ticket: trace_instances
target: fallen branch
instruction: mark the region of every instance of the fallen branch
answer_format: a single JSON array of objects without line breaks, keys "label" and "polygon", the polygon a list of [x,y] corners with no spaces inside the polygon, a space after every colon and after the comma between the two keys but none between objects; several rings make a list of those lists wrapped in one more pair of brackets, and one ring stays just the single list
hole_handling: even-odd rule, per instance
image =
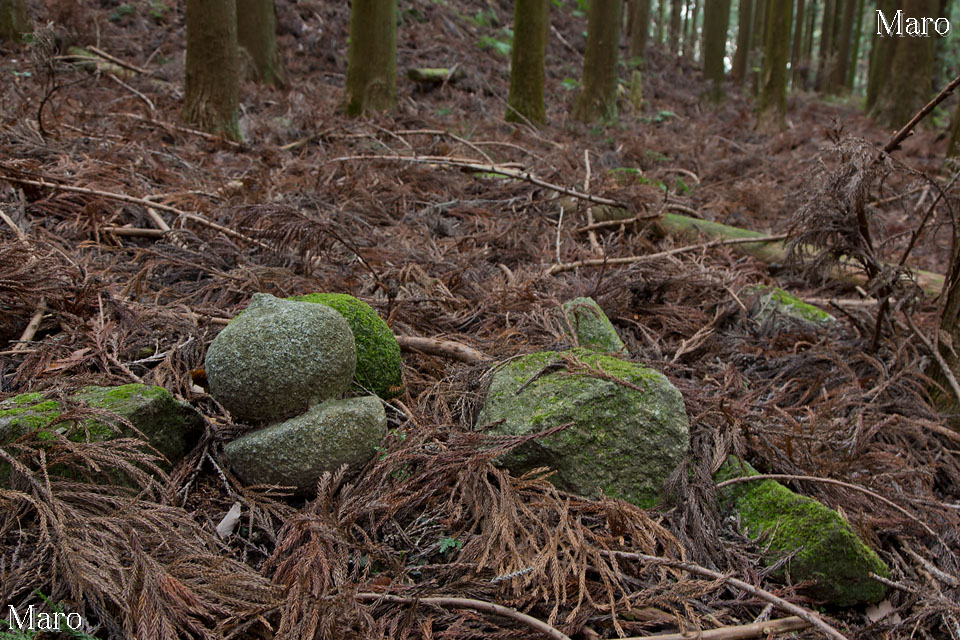
[{"label": "fallen branch", "polygon": [[402,162],[414,164],[430,164],[454,167],[484,173],[493,173],[523,181],[560,193],[589,202],[605,205],[614,206],[626,209],[627,205],[617,201],[592,195],[548,182],[534,176],[529,172],[510,169],[497,165],[487,165],[468,161],[454,160],[444,157],[423,157],[376,155],[341,156],[330,160],[326,164],[341,162],[360,161],[379,161]]},{"label": "fallen branch", "polygon": [[471,364],[478,364],[490,361],[490,357],[462,343],[432,338],[405,336],[395,336],[403,352],[418,352],[450,358]]},{"label": "fallen branch", "polygon": [[693,563],[674,560],[632,552],[599,550],[602,555],[614,555],[618,557],[667,566],[725,582],[756,597],[760,598],[797,616],[809,623],[834,640],[848,640],[845,636],[823,620],[815,613],[793,604],[765,590],[725,574],[702,567]]},{"label": "fallen branch", "polygon": [[750,238],[738,238],[717,240],[697,245],[692,245],[647,255],[615,258],[587,259],[570,263],[556,264],[547,269],[546,274],[553,275],[583,267],[591,267],[622,264],[634,264],[663,258],[684,253],[711,248],[715,246],[754,243],[774,242],[787,238],[786,234],[770,236],[761,236]]},{"label": "fallen branch", "polygon": [[102,228],[104,232],[119,236],[132,237],[161,238],[168,232],[161,229],[152,229],[129,227],[123,227],[110,226]]},{"label": "fallen branch", "polygon": [[690,631],[672,634],[661,634],[650,636],[642,636],[628,637],[621,640],[744,640],[757,637],[768,638],[775,634],[801,630],[809,628],[812,624],[796,616],[742,625],[728,626],[702,631]]},{"label": "fallen branch", "polygon": [[457,609],[470,609],[490,613],[512,619],[540,632],[554,640],[571,640],[568,636],[551,626],[533,617],[510,608],[484,601],[467,598],[449,597],[428,597],[422,598],[397,596],[397,595],[361,592],[356,594],[356,599],[368,602],[390,602],[417,606],[422,604]]}]

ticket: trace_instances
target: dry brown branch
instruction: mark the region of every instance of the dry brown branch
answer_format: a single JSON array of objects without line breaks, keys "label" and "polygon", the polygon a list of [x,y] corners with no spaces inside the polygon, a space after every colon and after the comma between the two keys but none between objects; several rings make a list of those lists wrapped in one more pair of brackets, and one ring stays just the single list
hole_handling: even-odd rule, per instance
[{"label": "dry brown branch", "polygon": [[616,258],[591,259],[578,261],[571,263],[555,264],[546,270],[546,275],[552,275],[585,267],[595,267],[609,265],[641,263],[690,252],[707,249],[718,246],[751,243],[762,243],[780,241],[787,237],[786,233],[778,235],[762,236],[750,238],[737,238],[713,241],[697,245],[692,245],[652,254],[640,256],[632,256]]},{"label": "dry brown branch", "polygon": [[132,119],[162,128],[176,131],[196,136],[211,141],[225,144],[233,148],[242,148],[242,144],[222,137],[217,135],[171,123],[158,120],[131,113],[115,113],[110,116]]},{"label": "dry brown branch", "polygon": [[156,108],[153,102],[148,97],[138,90],[124,82],[113,73],[110,73],[106,75],[109,78],[144,102],[150,111],[155,112]]},{"label": "dry brown branch", "polygon": [[948,382],[956,400],[960,403],[960,385],[954,373],[939,350],[923,333],[919,331],[909,314],[905,314],[906,321],[915,335],[923,344],[927,350],[936,361],[941,371]]},{"label": "dry brown branch", "polygon": [[538,631],[555,640],[570,640],[569,636],[547,624],[533,617],[510,608],[497,604],[469,598],[449,597],[436,597],[414,598],[385,594],[360,592],[355,596],[359,600],[370,602],[391,602],[405,604],[420,605],[420,604],[459,609],[473,609],[512,619]]},{"label": "dry brown branch", "polygon": [[464,344],[458,342],[433,338],[406,336],[396,336],[402,351],[413,352],[418,352],[450,358],[471,364],[477,364],[491,361],[490,357]]},{"label": "dry brown branch", "polygon": [[949,96],[960,83],[960,76],[958,76],[949,83],[902,128],[893,135],[884,147],[883,151],[888,154],[898,149],[900,144],[910,133],[915,126],[941,102]]},{"label": "dry brown branch", "polygon": [[785,474],[757,474],[759,475],[744,476],[728,479],[715,485],[716,490],[734,484],[746,482],[764,480],[787,480],[808,481],[839,486],[857,491],[870,496],[896,510],[918,524],[933,536],[937,537],[936,532],[910,512],[888,499],[870,490],[860,486],[835,479],[801,475]]},{"label": "dry brown branch", "polygon": [[849,639],[823,620],[815,613],[797,606],[761,588],[754,586],[725,574],[711,570],[689,562],[684,562],[637,553],[618,551],[600,551],[605,555],[615,555],[622,558],[668,566],[711,578],[716,580],[725,582],[754,596],[762,599],[804,620],[834,640],[847,640]]},{"label": "dry brown branch", "polygon": [[103,228],[103,231],[117,236],[132,237],[140,237],[158,239],[163,237],[168,232],[161,229],[152,229],[129,227],[120,227],[111,226]]},{"label": "dry brown branch", "polygon": [[329,160],[327,164],[354,161],[376,161],[403,162],[417,164],[431,164],[454,167],[484,173],[494,173],[533,184],[560,193],[589,202],[606,205],[620,207],[626,209],[627,205],[614,200],[595,196],[547,182],[525,171],[518,171],[508,168],[503,165],[486,165],[470,161],[452,159],[444,157],[420,157],[373,155],[357,155],[353,156],[343,156]]},{"label": "dry brown branch", "polygon": [[46,308],[46,300],[42,297],[34,313],[31,317],[26,328],[13,348],[14,352],[25,350],[29,342],[32,341],[38,330],[42,321]]},{"label": "dry brown branch", "polygon": [[594,222],[585,226],[577,228],[575,232],[586,232],[606,228],[615,228],[631,224],[637,222],[655,220],[661,218],[660,214],[644,214],[622,219],[617,219],[598,222]]},{"label": "dry brown branch", "polygon": [[119,66],[139,74],[146,75],[150,75],[149,71],[120,59],[94,46],[87,46],[85,49],[94,53],[98,56],[111,62]]},{"label": "dry brown branch", "polygon": [[810,623],[796,616],[741,625],[727,626],[708,630],[690,631],[672,634],[659,634],[655,635],[627,637],[621,640],[746,640],[752,638],[771,638],[775,634],[801,630],[811,627]]},{"label": "dry brown branch", "polygon": [[699,177],[693,172],[689,170],[677,167],[663,168],[660,172],[667,173],[677,173],[688,176],[690,178],[698,185],[699,185],[701,181]]},{"label": "dry brown branch", "polygon": [[[598,242],[596,233],[591,228],[594,222],[593,215],[593,208],[589,203],[586,207],[586,214],[588,233],[589,242],[594,253],[604,256],[604,253]],[[591,168],[588,150],[584,150],[585,173],[584,184],[584,192],[588,194],[590,190],[591,172]]]}]

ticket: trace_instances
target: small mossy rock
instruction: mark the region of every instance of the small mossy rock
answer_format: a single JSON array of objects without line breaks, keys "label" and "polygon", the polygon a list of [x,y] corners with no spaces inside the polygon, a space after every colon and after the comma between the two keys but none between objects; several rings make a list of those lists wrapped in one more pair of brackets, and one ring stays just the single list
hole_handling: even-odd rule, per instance
[{"label": "small mossy rock", "polygon": [[335,472],[345,463],[350,471],[356,472],[373,457],[387,430],[386,415],[381,401],[375,395],[322,402],[312,407],[305,413],[280,423],[249,433],[225,445],[225,453],[233,469],[242,480],[249,484],[275,484],[295,487],[299,493],[308,493],[316,490],[316,484],[324,472]]},{"label": "small mossy rock", "polygon": [[286,298],[290,300],[321,304],[331,307],[342,315],[353,332],[357,355],[355,381],[359,388],[373,393],[386,400],[396,397],[402,392],[402,379],[401,352],[398,342],[387,324],[370,305],[350,295],[334,293],[313,293],[305,295]]},{"label": "small mossy rock", "polygon": [[752,288],[751,292],[757,295],[759,305],[754,315],[757,321],[764,323],[772,317],[776,327],[782,326],[784,318],[810,325],[823,326],[836,322],[834,316],[820,309],[801,300],[792,294],[782,289],[774,287],[758,286]]},{"label": "small mossy rock", "polygon": [[625,346],[612,324],[601,308],[591,297],[579,297],[566,302],[562,306],[562,312],[570,329],[574,330],[577,340],[577,344],[581,347],[607,352],[625,352]]},{"label": "small mossy rock", "polygon": [[304,412],[311,405],[324,400],[338,398],[346,392],[355,373],[356,353],[353,334],[342,315],[328,306],[279,299],[269,294],[254,294],[250,305],[219,333],[208,349],[205,364],[211,394],[238,420],[259,423],[278,421]]},{"label": "small mossy rock", "polygon": [[[117,387],[85,387],[73,395],[74,399],[94,408],[104,409],[127,420],[141,433],[148,443],[174,465],[195,445],[203,434],[204,425],[202,416],[190,405],[176,400],[164,387],[129,384]],[[106,415],[84,421],[86,429],[66,423],[49,426],[62,413],[59,401],[45,399],[42,393],[30,393],[16,396],[0,402],[0,446],[5,445],[32,431],[37,431],[39,440],[53,439],[52,428],[74,441],[87,440],[97,442],[122,437],[140,437],[120,421],[112,422]],[[6,478],[8,466],[4,465],[0,476]],[[171,468],[168,464],[161,462],[160,467]]]},{"label": "small mossy rock", "polygon": [[[493,435],[527,435],[568,423],[574,423],[557,434],[533,440],[510,451],[497,461],[516,475],[544,465],[555,469],[554,482],[560,489],[595,498],[601,490],[609,497],[624,499],[640,507],[647,508],[663,502],[662,487],[669,475],[683,459],[689,447],[689,424],[681,394],[660,372],[586,349],[576,349],[562,355],[556,352],[539,352],[512,360],[494,373],[476,426]],[[566,357],[581,372],[586,365],[597,374],[563,372]],[[596,376],[616,377],[627,384]]]},{"label": "small mossy rock", "polygon": [[[768,534],[765,563],[769,566],[797,550],[786,566],[793,582],[814,581],[807,593],[815,600],[839,607],[876,603],[884,597],[887,588],[869,577],[870,572],[889,578],[890,570],[876,553],[862,542],[849,525],[836,511],[811,498],[797,494],[773,479],[732,484],[720,490],[725,507],[736,512],[749,535]],[[757,470],[731,455],[713,478],[718,482],[737,477],[757,475]]]}]

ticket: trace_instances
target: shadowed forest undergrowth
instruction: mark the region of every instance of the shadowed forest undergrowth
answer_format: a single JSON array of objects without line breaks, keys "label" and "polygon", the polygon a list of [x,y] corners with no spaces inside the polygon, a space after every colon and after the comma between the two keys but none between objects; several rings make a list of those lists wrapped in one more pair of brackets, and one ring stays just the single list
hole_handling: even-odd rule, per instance
[{"label": "shadowed forest undergrowth", "polygon": [[[0,399],[34,390],[63,400],[82,385],[139,382],[163,386],[204,413],[207,430],[202,445],[167,473],[130,438],[95,444],[25,437],[0,452],[13,481],[0,492],[0,601],[21,607],[47,599],[82,614],[98,638],[464,638],[617,637],[724,627],[790,614],[764,596],[783,598],[831,626],[827,632],[801,620],[799,637],[960,638],[959,438],[929,395],[931,354],[918,336],[935,333],[937,300],[889,275],[858,285],[786,262],[768,264],[723,245],[621,264],[548,272],[557,263],[654,254],[709,240],[666,234],[656,218],[668,211],[791,238],[856,260],[855,246],[843,244],[849,204],[859,199],[869,211],[877,240],[869,258],[933,271],[947,273],[957,190],[949,188],[916,240],[910,235],[950,177],[940,172],[944,143],[922,128],[883,164],[868,165],[889,137],[850,107],[796,94],[790,101],[791,128],[776,137],[753,133],[752,100],[734,88],[718,108],[701,105],[699,71],[654,49],[644,76],[645,108],[593,129],[568,120],[573,95],[564,80],[580,73],[584,21],[554,10],[547,68],[548,125],[539,129],[503,123],[509,64],[496,50],[476,46],[486,27],[466,19],[486,3],[411,1],[400,28],[399,68],[459,66],[465,77],[428,91],[401,81],[398,111],[368,120],[338,115],[345,71],[349,9],[345,3],[282,3],[278,38],[291,86],[283,90],[243,85],[242,146],[179,125],[183,57],[182,5],[159,28],[145,11],[112,21],[109,8],[62,9],[29,49],[0,49],[0,207],[9,221],[0,226]],[[242,486],[223,463],[222,446],[243,431],[201,387],[205,346],[257,291],[286,297],[316,291],[347,292],[373,305],[397,335],[457,341],[476,350],[464,359],[406,349],[403,396],[386,407],[391,430],[380,455],[357,477],[326,477],[309,503],[274,487]],[[573,346],[553,311],[575,296],[593,296],[614,322],[634,360],[663,372],[682,392],[691,426],[691,450],[669,486],[674,506],[649,512],[615,499],[588,500],[555,490],[546,469],[515,479],[490,462],[517,441],[474,431],[489,363],[533,351]],[[892,569],[885,618],[860,609],[824,610],[762,566],[763,545],[719,513],[712,474],[734,452],[763,472],[806,477],[784,483],[839,510]],[[755,321],[751,286],[781,285],[838,316],[829,329]],[[57,57],[66,44],[92,45],[148,72],[118,77]],[[637,220],[587,230],[587,200],[567,197],[543,182],[621,202]],[[222,541],[214,529],[236,501],[243,510],[236,534]],[[65,429],[83,429],[96,413],[78,406],[57,418]],[[462,165],[490,165],[536,175],[540,184]],[[134,486],[113,486],[98,473],[120,467]],[[877,291],[895,299],[878,330]],[[38,311],[40,328],[28,343],[16,342]],[[481,606],[485,602],[511,608],[510,616]],[[746,592],[729,578],[764,589]]]}]

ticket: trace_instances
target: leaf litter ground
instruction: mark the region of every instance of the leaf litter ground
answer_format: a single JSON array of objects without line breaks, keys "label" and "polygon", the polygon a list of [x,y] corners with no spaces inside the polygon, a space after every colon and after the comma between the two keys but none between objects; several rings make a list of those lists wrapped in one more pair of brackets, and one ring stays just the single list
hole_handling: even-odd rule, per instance
[{"label": "leaf litter ground", "polygon": [[[815,232],[804,241],[837,242],[829,232],[850,199],[850,135],[880,147],[888,136],[847,106],[792,96],[789,130],[772,138],[753,133],[751,102],[735,90],[719,108],[700,104],[701,81],[690,64],[653,50],[645,79],[646,106],[606,126],[586,127],[567,120],[583,47],[584,19],[555,10],[547,83],[549,126],[538,130],[503,123],[509,64],[496,50],[477,47],[511,21],[505,4],[424,1],[405,4],[399,51],[401,68],[458,65],[465,77],[428,91],[402,81],[397,112],[360,121],[336,114],[344,80],[348,9],[336,3],[281,3],[279,34],[291,86],[280,91],[243,84],[242,147],[200,135],[178,123],[183,65],[183,7],[126,13],[62,2],[49,10],[59,29],[40,31],[32,48],[0,50],[0,202],[11,223],[0,228],[0,398],[38,389],[67,403],[62,425],[83,425],[96,415],[68,401],[70,391],[87,384],[157,383],[195,405],[209,422],[204,442],[167,474],[128,439],[97,445],[25,437],[0,454],[15,470],[12,487],[0,491],[0,598],[18,607],[41,603],[38,592],[94,624],[96,637],[444,637],[544,637],[529,621],[478,608],[477,600],[522,612],[569,636],[590,638],[724,627],[787,615],[763,597],[733,585],[733,577],[814,612],[799,586],[773,580],[761,560],[765,540],[751,538],[718,512],[711,474],[731,451],[766,472],[832,479],[870,489],[901,507],[842,485],[799,479],[789,485],[838,509],[891,567],[890,614],[878,620],[860,608],[818,614],[847,638],[957,637],[959,438],[932,407],[925,372],[931,357],[905,320],[933,334],[936,300],[902,301],[875,335],[875,305],[850,285],[748,258],[726,245],[642,262],[546,274],[553,263],[657,253],[695,242],[663,234],[652,217],[669,210],[765,232]],[[296,501],[274,487],[243,487],[222,462],[222,444],[243,431],[197,384],[206,346],[229,319],[258,291],[287,296],[315,291],[348,292],[374,305],[398,335],[458,341],[490,361],[572,344],[552,312],[563,300],[590,294],[608,311],[634,359],[664,372],[684,394],[692,432],[691,456],[669,485],[674,507],[649,513],[615,500],[578,498],[553,489],[545,470],[514,479],[490,463],[513,440],[493,439],[473,430],[488,365],[410,349],[404,355],[405,394],[387,407],[391,431],[379,457],[357,477],[326,477],[314,501]],[[944,142],[921,130],[895,156],[901,163],[864,179],[884,259],[900,252],[937,190],[919,171],[938,179]],[[585,233],[586,205],[540,185],[443,164],[441,159],[527,170],[549,183],[620,201],[641,221]],[[788,287],[840,317],[829,329],[755,321],[749,287],[761,283]],[[943,274],[949,263],[953,194],[948,192],[907,263]],[[149,73],[93,72],[55,56],[69,44],[94,46]],[[138,489],[77,481],[110,467],[125,467]],[[221,542],[214,529],[235,501],[243,508],[235,535]],[[44,313],[30,342],[15,343],[39,308]],[[69,480],[45,472],[53,466],[73,469]]]}]

